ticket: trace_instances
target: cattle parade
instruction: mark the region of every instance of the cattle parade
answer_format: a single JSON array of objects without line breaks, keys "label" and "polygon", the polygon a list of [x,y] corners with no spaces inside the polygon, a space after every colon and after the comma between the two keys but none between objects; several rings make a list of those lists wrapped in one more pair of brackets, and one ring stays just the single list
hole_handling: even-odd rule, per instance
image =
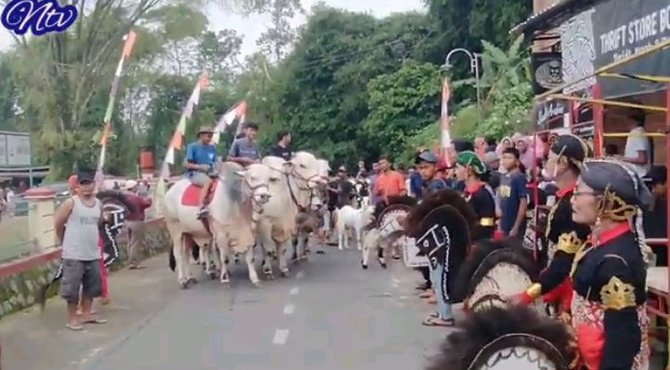
[{"label": "cattle parade", "polygon": [[[561,0],[456,2],[432,0],[345,5],[339,0],[266,0],[184,4],[171,0],[108,1],[0,0],[0,35],[11,35],[11,44],[0,47],[0,135],[0,369],[39,370],[315,369],[534,370],[670,370],[670,202],[667,197],[670,151],[670,0]],[[254,31],[263,22],[252,52],[243,39]],[[110,77],[112,84],[100,89],[98,80]],[[235,25],[232,16],[244,19],[244,26]]]}]

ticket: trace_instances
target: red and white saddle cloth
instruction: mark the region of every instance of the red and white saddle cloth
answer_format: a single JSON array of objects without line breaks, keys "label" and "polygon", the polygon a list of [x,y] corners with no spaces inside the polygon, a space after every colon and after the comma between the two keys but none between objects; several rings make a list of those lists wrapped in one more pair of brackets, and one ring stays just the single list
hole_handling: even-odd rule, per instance
[{"label": "red and white saddle cloth", "polygon": [[[202,188],[194,185],[190,183],[182,195],[181,202],[182,206],[189,206],[196,207],[200,206],[199,202],[200,194]],[[213,185],[212,183],[209,189],[205,200],[205,204],[209,204],[213,196],[216,189],[219,185],[219,181],[216,181]]]},{"label": "red and white saddle cloth", "polygon": [[[581,359],[583,365],[589,370],[599,370],[602,357],[602,351],[604,347],[604,311],[599,303],[589,301],[575,293],[573,296],[571,308],[572,316],[572,326],[575,331]],[[634,359],[632,370],[649,370],[649,362],[650,350],[648,338],[649,320],[646,310],[646,305],[637,307],[638,319],[642,335],[640,350]]]}]

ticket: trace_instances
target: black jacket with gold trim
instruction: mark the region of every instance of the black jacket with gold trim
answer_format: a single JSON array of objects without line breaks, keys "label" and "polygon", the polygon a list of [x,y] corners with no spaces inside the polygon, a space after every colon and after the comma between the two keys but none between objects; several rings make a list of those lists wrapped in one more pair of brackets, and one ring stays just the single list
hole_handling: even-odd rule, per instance
[{"label": "black jacket with gold trim", "polygon": [[577,224],[572,219],[572,207],[570,203],[574,190],[574,186],[557,192],[557,200],[549,214],[545,234],[548,246],[548,265],[541,273],[538,280],[541,287],[541,294],[545,294],[553,290],[566,280],[569,274],[573,261],[575,255],[590,233],[590,228],[586,225]]},{"label": "black jacket with gold trim", "polygon": [[602,234],[594,244],[586,243],[576,255],[571,275],[573,282],[574,293],[571,306],[573,327],[576,333],[579,347],[583,362],[589,369],[608,370],[647,369],[649,350],[647,339],[648,318],[646,312],[646,266],[637,241],[627,224],[622,225]]},{"label": "black jacket with gold trim", "polygon": [[466,187],[464,195],[469,204],[472,206],[479,220],[479,229],[476,234],[476,238],[489,239],[493,238],[496,226],[495,227],[496,205],[494,196],[487,188],[485,183],[481,182],[476,184]]}]

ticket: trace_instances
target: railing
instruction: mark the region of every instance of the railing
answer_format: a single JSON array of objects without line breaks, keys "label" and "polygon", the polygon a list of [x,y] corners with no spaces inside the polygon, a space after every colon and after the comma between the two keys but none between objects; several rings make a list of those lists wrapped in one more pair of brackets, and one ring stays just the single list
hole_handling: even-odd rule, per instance
[{"label": "railing", "polygon": [[[53,227],[53,219],[55,211],[42,212],[38,217],[33,217],[38,211],[36,203],[17,197],[5,211],[0,219],[0,264],[5,263],[57,247],[55,240],[55,231]],[[54,210],[69,196],[56,196],[52,201]],[[155,217],[155,206],[146,211],[147,221]],[[41,224],[36,227],[36,223]]]},{"label": "railing", "polygon": [[30,255],[39,251],[39,247],[31,236],[28,214],[32,205],[20,198],[16,198],[12,203],[7,205],[0,219],[0,263],[4,263],[16,259]]}]

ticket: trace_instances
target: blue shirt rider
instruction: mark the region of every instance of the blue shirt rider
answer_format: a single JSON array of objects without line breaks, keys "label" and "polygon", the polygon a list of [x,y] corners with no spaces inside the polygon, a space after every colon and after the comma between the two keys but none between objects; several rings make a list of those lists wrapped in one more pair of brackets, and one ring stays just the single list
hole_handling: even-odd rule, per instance
[{"label": "blue shirt rider", "polygon": [[214,131],[211,127],[201,127],[197,133],[197,141],[188,145],[186,152],[186,165],[188,178],[190,179],[191,183],[201,188],[199,202],[201,207],[198,213],[198,219],[204,219],[207,215],[207,208],[205,201],[211,185],[212,181],[211,177],[216,175],[215,166],[217,158],[216,148],[211,142],[213,137]]},{"label": "blue shirt rider", "polygon": [[258,125],[251,122],[244,123],[243,129],[244,137],[235,139],[229,151],[227,160],[233,162],[237,163],[245,167],[253,163],[260,163],[260,153],[256,139],[258,129]]}]

